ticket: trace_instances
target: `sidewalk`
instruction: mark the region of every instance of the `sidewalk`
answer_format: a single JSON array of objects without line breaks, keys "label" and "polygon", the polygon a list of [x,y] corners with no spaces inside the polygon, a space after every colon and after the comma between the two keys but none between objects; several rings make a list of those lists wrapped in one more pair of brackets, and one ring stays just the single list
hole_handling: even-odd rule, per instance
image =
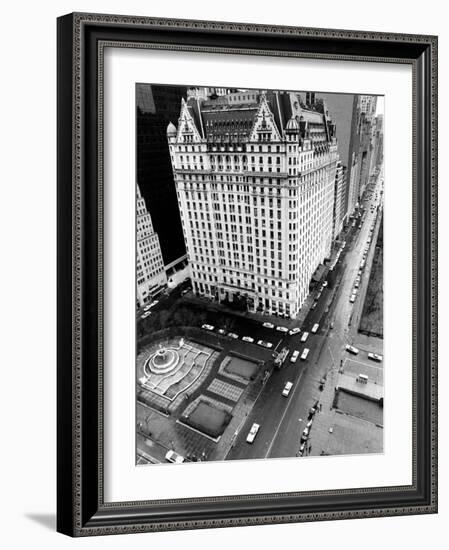
[{"label": "sidewalk", "polygon": [[304,303],[298,315],[295,319],[289,319],[273,315],[258,313],[237,311],[221,303],[213,302],[210,299],[195,295],[191,292],[190,292],[184,296],[189,300],[200,305],[203,305],[206,310],[224,313],[244,319],[250,319],[258,323],[270,322],[275,325],[281,325],[291,329],[302,324],[307,316],[314,301],[314,297],[313,292],[310,293]]}]

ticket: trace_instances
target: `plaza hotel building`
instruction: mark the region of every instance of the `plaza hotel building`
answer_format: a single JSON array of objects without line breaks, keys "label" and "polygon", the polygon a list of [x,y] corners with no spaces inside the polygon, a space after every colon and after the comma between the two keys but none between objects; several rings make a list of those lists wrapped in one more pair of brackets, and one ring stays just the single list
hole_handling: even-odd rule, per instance
[{"label": "plaza hotel building", "polygon": [[303,98],[298,92],[254,91],[237,91],[209,99],[194,97],[182,101],[177,127],[172,123],[166,128],[181,219],[192,276],[193,290],[196,294],[227,302],[243,298],[249,310],[295,318],[309,293],[309,284],[316,270],[330,254],[333,238],[333,219],[336,171],[338,157],[335,125],[329,118],[325,103],[310,92]]}]

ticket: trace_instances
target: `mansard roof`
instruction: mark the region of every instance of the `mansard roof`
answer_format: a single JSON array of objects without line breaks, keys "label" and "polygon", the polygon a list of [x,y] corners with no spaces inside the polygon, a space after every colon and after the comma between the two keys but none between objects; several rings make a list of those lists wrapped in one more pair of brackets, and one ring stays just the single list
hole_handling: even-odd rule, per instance
[{"label": "mansard roof", "polygon": [[326,131],[326,121],[323,113],[305,107],[299,94],[292,92],[267,91],[259,94],[257,102],[250,101],[239,103],[231,103],[227,101],[226,96],[220,96],[215,100],[204,100],[192,97],[188,99],[186,105],[189,113],[201,138],[209,141],[228,142],[226,141],[243,142],[249,139],[257,117],[263,99],[264,97],[273,117],[275,128],[281,136],[284,130],[295,125],[294,120],[299,125],[300,120],[315,125],[323,125],[323,130]]}]

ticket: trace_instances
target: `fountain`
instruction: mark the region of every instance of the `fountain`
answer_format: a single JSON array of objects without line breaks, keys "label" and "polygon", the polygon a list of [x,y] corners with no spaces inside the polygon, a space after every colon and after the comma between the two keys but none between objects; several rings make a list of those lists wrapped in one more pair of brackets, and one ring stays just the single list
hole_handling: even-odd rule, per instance
[{"label": "fountain", "polygon": [[174,349],[169,349],[164,347],[160,345],[158,350],[154,353],[146,364],[145,371],[148,366],[151,372],[155,374],[165,374],[173,370],[177,365],[179,360],[179,356],[178,352]]}]

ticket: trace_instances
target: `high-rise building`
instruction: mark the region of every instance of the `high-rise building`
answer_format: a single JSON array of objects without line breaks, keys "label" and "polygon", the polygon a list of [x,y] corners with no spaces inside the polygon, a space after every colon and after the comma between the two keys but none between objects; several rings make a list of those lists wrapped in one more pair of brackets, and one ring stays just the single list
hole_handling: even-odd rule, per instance
[{"label": "high-rise building", "polygon": [[171,168],[170,156],[166,136],[167,124],[178,117],[181,98],[186,96],[188,87],[178,86],[143,84],[138,83],[136,87],[136,103],[137,177],[142,195],[152,219],[155,230],[159,237],[165,266],[169,271],[172,266],[182,263],[186,256],[184,241]]},{"label": "high-rise building", "polygon": [[360,112],[366,115],[367,118],[374,118],[376,111],[377,100],[377,96],[373,95],[359,95],[360,107]]},{"label": "high-rise building", "polygon": [[345,209],[346,191],[347,186],[346,183],[346,169],[339,160],[337,162],[335,178],[334,196],[333,217],[333,238],[336,239],[343,229],[344,222],[346,215]]},{"label": "high-rise building", "polygon": [[358,96],[351,94],[341,94],[329,93],[327,94],[319,94],[324,100],[327,107],[329,116],[336,125],[336,133],[339,157],[345,174],[344,198],[341,207],[343,211],[343,215],[345,219],[354,209],[349,207],[350,201],[350,169],[353,162],[352,155],[352,151],[356,144],[355,143],[357,134],[358,114],[357,115]]},{"label": "high-rise building", "polygon": [[347,211],[349,215],[352,214],[364,192],[372,171],[372,158],[374,146],[373,136],[374,138],[375,117],[377,98],[376,96],[369,96],[361,95],[356,97],[356,105],[355,114],[353,118],[353,127],[351,133],[350,148],[349,152],[350,160],[348,168],[348,204]]},{"label": "high-rise building", "polygon": [[374,145],[373,149],[372,162],[373,169],[379,169],[383,162],[383,114],[378,114],[375,121],[374,133],[374,137],[373,139]]},{"label": "high-rise building", "polygon": [[335,126],[328,116],[323,102],[308,94],[305,106],[300,95],[292,92],[240,91],[207,102],[195,97],[182,102],[178,125],[169,124],[167,133],[182,225],[191,269],[194,292],[217,300],[242,303],[250,310],[293,317],[297,315],[309,292],[309,284],[316,269],[330,255],[333,236],[333,214],[336,168],[338,158]]},{"label": "high-rise building", "polygon": [[146,208],[145,201],[141,195],[139,185],[137,185],[136,215],[137,235],[136,243],[137,261],[137,306],[141,307],[148,302],[164,288],[167,284],[167,280],[160,246],[158,236],[154,231],[151,217]]}]

